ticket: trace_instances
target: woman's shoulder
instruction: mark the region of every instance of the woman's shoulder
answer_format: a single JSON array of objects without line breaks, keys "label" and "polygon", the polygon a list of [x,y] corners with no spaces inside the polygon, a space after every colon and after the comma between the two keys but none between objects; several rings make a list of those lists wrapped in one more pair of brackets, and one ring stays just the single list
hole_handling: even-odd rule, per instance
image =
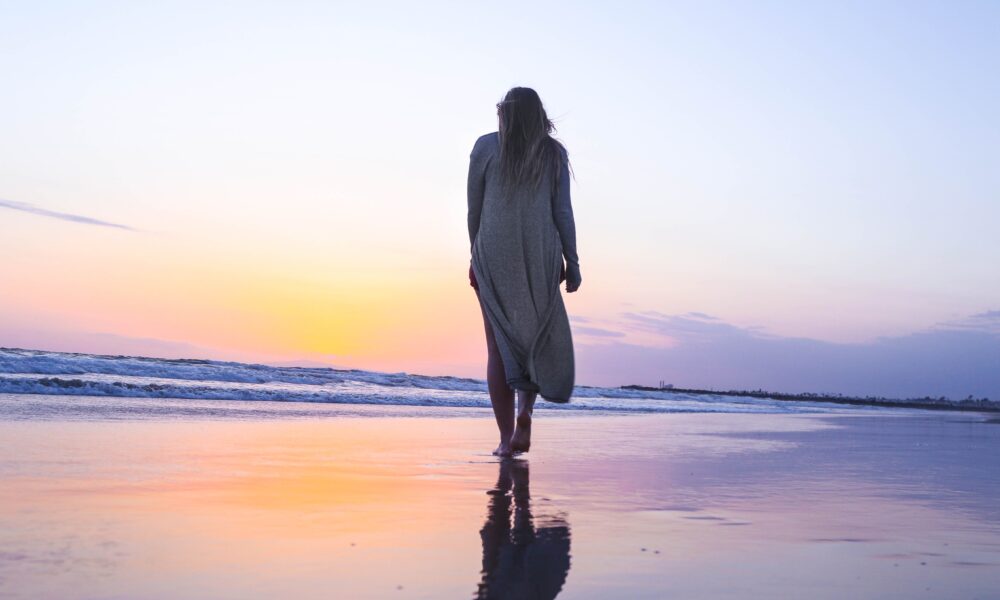
[{"label": "woman's shoulder", "polygon": [[499,146],[499,136],[498,132],[492,132],[480,136],[476,141],[473,150],[474,153],[480,151]]},{"label": "woman's shoulder", "polygon": [[487,142],[499,141],[499,131],[495,131],[480,136],[477,140],[477,144]]},{"label": "woman's shoulder", "polygon": [[564,161],[568,160],[568,151],[565,146],[561,141],[554,138],[551,138],[554,145],[561,157]]}]

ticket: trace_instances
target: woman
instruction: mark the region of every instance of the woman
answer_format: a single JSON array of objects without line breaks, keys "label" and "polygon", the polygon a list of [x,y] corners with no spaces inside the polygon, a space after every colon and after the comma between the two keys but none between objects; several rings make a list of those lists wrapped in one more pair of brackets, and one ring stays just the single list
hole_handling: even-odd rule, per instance
[{"label": "woman", "polygon": [[[502,457],[530,449],[531,417],[536,395],[553,402],[568,403],[574,384],[574,364],[571,331],[558,284],[565,278],[567,293],[575,292],[581,284],[570,195],[569,164],[566,149],[550,135],[554,129],[535,90],[515,86],[497,106],[498,131],[479,137],[471,153],[468,183],[468,224],[471,247],[470,284],[475,288],[484,317],[488,354],[487,377],[489,392],[500,435],[500,443],[494,454]],[[517,396],[516,419],[514,401],[515,389]]]}]

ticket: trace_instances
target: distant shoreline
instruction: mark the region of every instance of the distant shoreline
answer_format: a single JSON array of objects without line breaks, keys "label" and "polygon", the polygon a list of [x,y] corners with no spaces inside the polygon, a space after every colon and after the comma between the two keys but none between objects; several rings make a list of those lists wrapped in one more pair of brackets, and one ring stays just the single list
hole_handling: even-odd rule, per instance
[{"label": "distant shoreline", "polygon": [[929,410],[952,410],[982,412],[1000,412],[1000,403],[987,398],[956,400],[927,397],[923,398],[895,399],[880,397],[856,397],[826,394],[801,393],[797,394],[768,392],[761,390],[752,391],[744,390],[715,390],[669,387],[658,387],[635,385],[620,385],[621,389],[641,391],[670,392],[698,395],[720,395],[795,402],[814,402],[869,406],[928,409]]}]

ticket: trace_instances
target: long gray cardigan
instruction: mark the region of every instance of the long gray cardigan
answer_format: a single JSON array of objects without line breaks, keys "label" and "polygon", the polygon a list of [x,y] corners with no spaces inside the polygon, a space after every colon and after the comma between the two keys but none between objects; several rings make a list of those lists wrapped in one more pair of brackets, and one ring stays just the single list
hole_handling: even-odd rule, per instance
[{"label": "long gray cardigan", "polygon": [[[568,281],[579,281],[579,265],[576,251],[575,228],[569,190],[569,173],[565,153],[561,172],[547,176],[537,188],[516,187],[505,191],[499,177],[499,135],[495,132],[479,137],[471,153],[468,181],[468,223],[472,255],[472,266],[478,286],[480,301],[494,332],[504,365],[507,383],[516,389],[537,391],[545,400],[568,403],[574,387],[574,359],[571,332],[559,285],[564,255]],[[553,180],[556,175],[558,179],[553,193]]]}]

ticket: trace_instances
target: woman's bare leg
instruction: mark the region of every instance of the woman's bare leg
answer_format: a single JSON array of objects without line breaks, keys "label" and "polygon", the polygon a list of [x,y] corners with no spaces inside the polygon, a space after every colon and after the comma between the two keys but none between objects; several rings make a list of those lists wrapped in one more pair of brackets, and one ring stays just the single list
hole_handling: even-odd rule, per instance
[{"label": "woman's bare leg", "polygon": [[532,418],[533,407],[538,393],[521,390],[517,390],[517,405],[516,428],[511,438],[511,449],[515,452],[527,452],[530,448],[530,442]]},{"label": "woman's bare leg", "polygon": [[488,356],[487,367],[487,377],[488,389],[500,436],[500,444],[492,454],[500,456],[510,456],[512,452],[510,442],[515,426],[514,390],[507,384],[504,366],[491,325],[484,311],[483,316],[486,334]]}]

